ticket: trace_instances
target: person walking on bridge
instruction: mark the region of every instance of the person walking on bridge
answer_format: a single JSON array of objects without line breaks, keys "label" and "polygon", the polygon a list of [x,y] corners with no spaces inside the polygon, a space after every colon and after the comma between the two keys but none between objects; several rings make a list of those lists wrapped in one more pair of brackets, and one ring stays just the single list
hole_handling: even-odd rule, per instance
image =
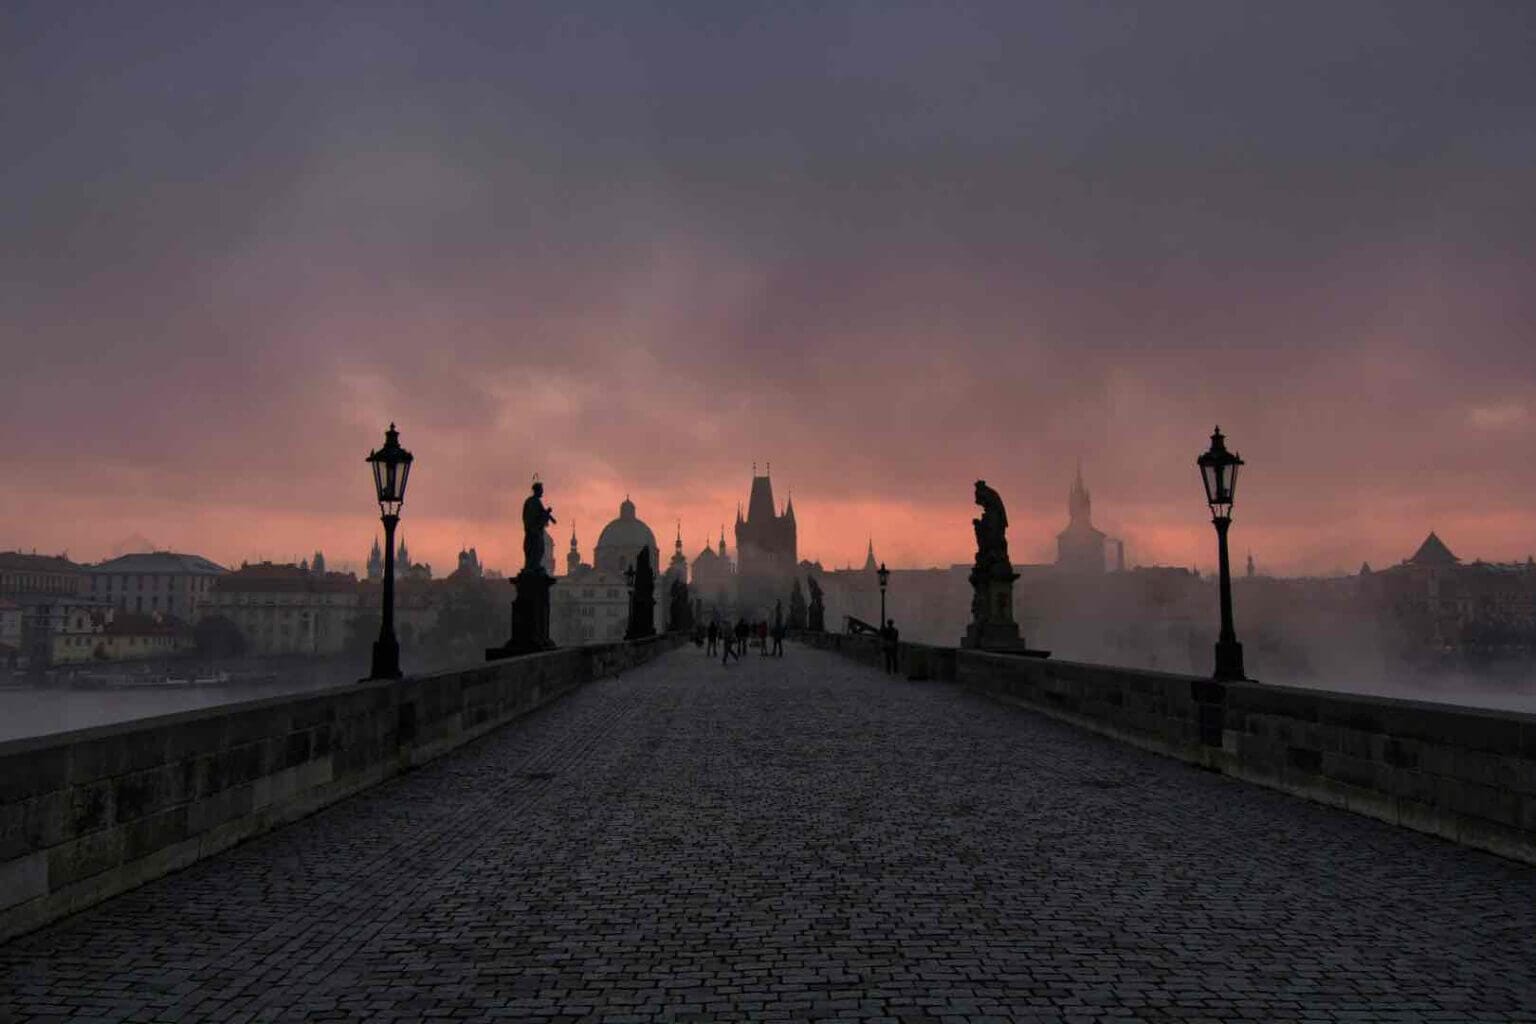
[{"label": "person walking on bridge", "polygon": [[720,635],[720,627],[717,621],[712,620],[709,624],[706,632],[707,644],[707,648],[706,652],[708,656],[713,657],[718,653],[718,643]]},{"label": "person walking on bridge", "polygon": [[722,656],[722,665],[726,665],[733,656],[740,662],[740,652],[734,647],[732,630],[727,627],[722,627],[719,631],[723,651]]},{"label": "person walking on bridge", "polygon": [[785,627],[782,622],[773,624],[771,633],[773,642],[772,654],[777,657],[783,657],[783,642],[785,634]]}]

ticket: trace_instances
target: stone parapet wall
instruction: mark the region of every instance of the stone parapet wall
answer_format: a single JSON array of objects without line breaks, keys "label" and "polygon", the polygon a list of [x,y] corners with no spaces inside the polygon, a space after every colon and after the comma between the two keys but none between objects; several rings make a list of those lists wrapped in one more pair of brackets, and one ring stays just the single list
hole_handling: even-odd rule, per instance
[{"label": "stone parapet wall", "polygon": [[[1248,682],[1220,683],[1200,677],[902,643],[899,657],[903,676],[950,681],[1117,739],[1241,779],[1404,826],[1536,865],[1536,715]],[[828,634],[797,634],[796,640],[877,666],[882,662],[876,638]]]},{"label": "stone parapet wall", "polygon": [[0,743],[0,942],[65,916],[312,812],[443,754],[588,682],[649,660],[681,642],[675,635],[636,642],[564,649],[397,681],[372,681],[71,732]]}]

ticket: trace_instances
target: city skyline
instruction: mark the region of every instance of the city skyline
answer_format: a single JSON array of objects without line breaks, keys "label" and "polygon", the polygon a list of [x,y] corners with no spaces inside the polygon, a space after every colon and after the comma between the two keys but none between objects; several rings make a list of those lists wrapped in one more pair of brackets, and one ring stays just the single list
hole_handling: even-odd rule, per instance
[{"label": "city skyline", "polygon": [[[137,532],[111,543],[97,555],[79,544],[55,548],[0,541],[0,549],[48,555],[66,555],[82,565],[140,551],[177,551],[204,554],[229,568],[262,562],[297,563],[323,551],[329,568],[366,576],[367,549],[377,537],[373,535],[361,548],[346,532],[356,524],[339,526],[340,541],[280,548],[272,544],[215,540],[211,546],[180,544]],[[830,558],[801,542],[800,557],[828,570],[860,567],[872,542],[878,560],[895,569],[946,568],[969,561],[975,544],[962,539],[956,558],[941,558],[916,548],[887,545],[876,524],[854,547],[838,546],[838,556]],[[409,546],[413,563],[430,563],[439,578],[452,571],[461,550],[477,549],[487,569],[502,571],[521,557],[518,539],[508,543],[491,535],[469,536],[446,545],[420,538],[407,511],[397,541]],[[1429,533],[1446,534],[1444,530],[1428,525],[1397,551],[1383,542],[1361,550],[1379,554],[1321,567],[1301,565],[1279,553],[1237,543],[1235,561],[1254,555],[1263,575],[1303,577],[1354,574],[1364,562],[1381,569],[1408,559]],[[1028,506],[1012,513],[1017,564],[1049,564],[1056,561],[1056,534],[1068,523],[1068,499],[1064,494],[1056,511]],[[638,517],[654,530],[659,545],[670,554],[675,531],[681,526],[684,554],[690,564],[705,546],[715,549],[723,532],[733,562],[736,558],[735,509],[706,533],[691,532],[685,523],[650,512],[647,502],[637,501]],[[1196,549],[1190,561],[1160,557],[1139,538],[1155,536],[1154,531],[1124,525],[1107,530],[1105,564],[1113,566],[1115,541],[1126,542],[1126,566],[1172,566],[1214,571],[1214,553]],[[588,501],[591,518],[567,517],[553,531],[557,563],[562,564],[574,528],[583,557],[590,557],[599,532],[617,516],[617,504],[605,517]],[[1460,537],[1450,533],[1447,542],[1466,562],[1523,563],[1532,551],[1494,552],[1470,548]],[[803,537],[852,536],[847,530],[819,528],[810,515],[824,507],[813,495],[796,499]],[[1106,508],[1090,476],[1085,481],[1094,497],[1093,525],[1125,522]],[[858,504],[845,514],[861,522]],[[780,491],[777,501],[781,510],[790,492]],[[912,516],[905,521],[921,528],[922,521]],[[623,491],[620,501],[642,492]],[[419,476],[413,478],[413,490],[420,485]]]}]

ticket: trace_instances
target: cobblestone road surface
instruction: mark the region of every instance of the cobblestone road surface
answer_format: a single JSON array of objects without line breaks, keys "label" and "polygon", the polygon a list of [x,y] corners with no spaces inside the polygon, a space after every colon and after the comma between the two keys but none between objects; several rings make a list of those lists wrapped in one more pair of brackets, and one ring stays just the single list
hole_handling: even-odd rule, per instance
[{"label": "cobblestone road surface", "polygon": [[753,657],[725,669],[689,647],[621,678],[602,681],[441,761],[226,854],[0,948],[0,1019],[257,1020],[338,1019],[1041,1021],[1173,1020],[1536,1021],[1536,869],[1212,775],[939,684],[896,681],[828,654],[794,647],[782,662]]}]

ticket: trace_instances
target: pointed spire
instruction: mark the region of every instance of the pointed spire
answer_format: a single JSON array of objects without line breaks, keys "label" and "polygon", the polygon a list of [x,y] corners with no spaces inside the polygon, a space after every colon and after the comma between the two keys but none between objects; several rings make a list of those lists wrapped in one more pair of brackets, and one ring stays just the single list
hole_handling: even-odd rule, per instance
[{"label": "pointed spire", "polygon": [[681,554],[682,548],[682,544],[680,528],[680,518],[677,522],[677,529],[675,541],[675,551],[679,554]]}]

